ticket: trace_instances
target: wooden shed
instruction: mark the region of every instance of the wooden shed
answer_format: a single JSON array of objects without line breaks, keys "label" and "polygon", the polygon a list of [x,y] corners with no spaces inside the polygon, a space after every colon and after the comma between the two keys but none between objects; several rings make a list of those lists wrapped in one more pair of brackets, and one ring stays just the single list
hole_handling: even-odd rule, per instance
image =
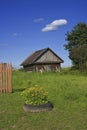
[{"label": "wooden shed", "polygon": [[61,67],[61,63],[65,62],[54,52],[49,48],[44,48],[46,49],[43,49],[36,51],[25,59],[21,64],[22,67],[23,65],[24,70],[29,71],[36,72],[51,71],[60,71]]}]

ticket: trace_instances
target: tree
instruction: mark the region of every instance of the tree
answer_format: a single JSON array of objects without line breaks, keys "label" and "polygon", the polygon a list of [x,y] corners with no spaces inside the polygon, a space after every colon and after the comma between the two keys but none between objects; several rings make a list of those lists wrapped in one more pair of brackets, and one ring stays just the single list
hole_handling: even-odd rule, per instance
[{"label": "tree", "polygon": [[74,63],[73,61],[73,66],[74,64],[76,68],[81,70],[82,71],[86,70],[87,68],[87,45],[84,44],[73,48],[72,49],[70,53],[70,58],[73,59]]},{"label": "tree", "polygon": [[85,70],[87,67],[87,24],[83,23],[78,23],[71,32],[67,32],[66,37],[67,42],[68,40],[68,44],[65,45],[65,49],[69,51],[69,58],[71,59],[74,66],[81,70]]}]

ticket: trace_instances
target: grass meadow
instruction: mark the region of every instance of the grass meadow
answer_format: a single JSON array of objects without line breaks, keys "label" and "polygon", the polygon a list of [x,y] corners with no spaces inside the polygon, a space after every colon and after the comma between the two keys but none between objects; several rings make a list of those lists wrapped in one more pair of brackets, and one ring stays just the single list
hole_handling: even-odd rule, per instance
[{"label": "grass meadow", "polygon": [[[70,72],[64,71],[60,73],[53,72],[49,73],[31,73],[19,71],[14,71],[12,75],[13,93],[5,94],[0,94],[0,130],[87,130],[87,76],[86,74],[82,74],[78,72]],[[33,86],[34,86],[37,85],[43,87],[47,92],[48,90],[48,95],[49,101],[53,102],[54,107],[52,111],[39,113],[29,113],[24,112],[23,108],[24,100],[22,96],[21,97],[21,92],[28,87]]]}]

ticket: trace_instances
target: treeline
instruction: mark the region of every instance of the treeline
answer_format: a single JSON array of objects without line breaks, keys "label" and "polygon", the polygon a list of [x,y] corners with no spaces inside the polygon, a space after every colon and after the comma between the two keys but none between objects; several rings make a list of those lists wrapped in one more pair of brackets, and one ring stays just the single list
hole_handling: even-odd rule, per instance
[{"label": "treeline", "polygon": [[74,67],[75,68],[81,71],[87,71],[87,24],[83,23],[79,23],[69,32],[67,32],[66,37],[66,41],[67,41],[69,42],[65,45],[64,46],[67,51],[68,49],[69,54],[69,58],[70,58]]}]

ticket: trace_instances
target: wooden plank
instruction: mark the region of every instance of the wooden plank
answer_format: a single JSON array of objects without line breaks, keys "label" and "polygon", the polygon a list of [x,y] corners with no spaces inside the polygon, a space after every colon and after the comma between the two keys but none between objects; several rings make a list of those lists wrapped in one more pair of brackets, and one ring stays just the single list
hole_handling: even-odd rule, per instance
[{"label": "wooden plank", "polygon": [[9,91],[9,79],[10,81],[9,77],[10,73],[9,75],[9,65],[7,65],[7,81],[8,93]]},{"label": "wooden plank", "polygon": [[7,63],[5,66],[5,91],[7,94]]},{"label": "wooden plank", "polygon": [[0,63],[0,91],[2,94],[2,63]]},{"label": "wooden plank", "polygon": [[2,77],[2,81],[3,85],[2,83],[2,89],[5,94],[5,66],[6,65],[2,64],[3,68],[2,66],[2,72],[3,76],[2,74],[3,79]]},{"label": "wooden plank", "polygon": [[8,92],[12,92],[12,66],[10,62],[8,65]]},{"label": "wooden plank", "polygon": [[10,92],[12,92],[12,64],[10,62]]}]

